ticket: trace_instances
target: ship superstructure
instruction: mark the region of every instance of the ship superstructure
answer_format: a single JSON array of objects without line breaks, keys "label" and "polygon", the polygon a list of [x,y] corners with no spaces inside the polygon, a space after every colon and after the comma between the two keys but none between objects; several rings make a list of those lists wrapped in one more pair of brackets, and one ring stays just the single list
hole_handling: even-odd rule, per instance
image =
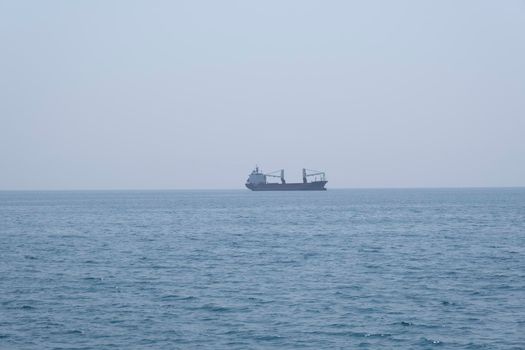
[{"label": "ship superstructure", "polygon": [[[327,182],[326,177],[324,172],[316,171],[317,170],[302,169],[303,181],[302,183],[286,183],[284,175],[284,169],[272,172],[266,174],[259,170],[259,166],[256,166],[249,176],[245,185],[249,189],[253,191],[321,191],[326,190],[325,186]],[[280,179],[280,182],[268,182],[268,178],[276,178]],[[312,178],[310,182],[308,180]]]}]

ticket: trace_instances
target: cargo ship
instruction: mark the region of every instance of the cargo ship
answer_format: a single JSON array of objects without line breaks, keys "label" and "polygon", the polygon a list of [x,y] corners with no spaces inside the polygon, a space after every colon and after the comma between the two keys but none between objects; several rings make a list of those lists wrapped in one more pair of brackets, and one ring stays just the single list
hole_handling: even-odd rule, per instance
[{"label": "cargo ship", "polygon": [[[245,185],[249,189],[253,191],[324,191],[326,190],[325,186],[327,182],[324,172],[306,169],[302,169],[303,181],[302,183],[286,183],[284,176],[284,169],[283,169],[265,174],[260,171],[257,165],[249,176]],[[281,182],[267,182],[268,178],[279,178]],[[309,178],[314,178],[309,182]]]}]

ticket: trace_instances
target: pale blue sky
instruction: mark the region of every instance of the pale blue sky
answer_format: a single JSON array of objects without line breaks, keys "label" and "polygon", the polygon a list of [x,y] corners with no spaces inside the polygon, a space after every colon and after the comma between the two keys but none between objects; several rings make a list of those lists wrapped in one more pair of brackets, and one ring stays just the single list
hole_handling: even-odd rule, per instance
[{"label": "pale blue sky", "polygon": [[0,189],[241,188],[256,162],[266,171],[286,168],[288,181],[300,180],[301,167],[326,170],[330,187],[435,187],[462,186],[525,186],[525,1],[490,1],[86,1],[0,1]]}]

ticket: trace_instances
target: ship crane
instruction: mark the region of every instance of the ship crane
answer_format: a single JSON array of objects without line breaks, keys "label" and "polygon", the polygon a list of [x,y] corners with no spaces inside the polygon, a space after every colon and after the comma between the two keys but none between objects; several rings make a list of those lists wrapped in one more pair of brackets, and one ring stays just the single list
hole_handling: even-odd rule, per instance
[{"label": "ship crane", "polygon": [[[284,178],[284,169],[279,170],[275,171],[274,171],[263,175],[270,177],[280,178],[282,184],[285,184],[286,182]],[[273,175],[278,172],[280,172],[280,175]]]},{"label": "ship crane", "polygon": [[[320,179],[321,181],[325,181],[325,172],[323,172],[315,170],[307,169],[303,168],[303,183],[307,183],[307,178],[309,177],[316,176],[320,176]],[[311,173],[306,173],[309,172]]]}]

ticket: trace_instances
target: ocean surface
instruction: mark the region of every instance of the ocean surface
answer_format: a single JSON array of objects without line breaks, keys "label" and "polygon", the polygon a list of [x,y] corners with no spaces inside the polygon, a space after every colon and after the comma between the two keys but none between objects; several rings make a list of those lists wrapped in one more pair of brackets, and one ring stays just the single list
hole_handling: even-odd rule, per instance
[{"label": "ocean surface", "polygon": [[525,189],[388,189],[382,190],[330,190],[323,192],[179,191],[0,192],[0,349],[435,349],[525,349]]}]

